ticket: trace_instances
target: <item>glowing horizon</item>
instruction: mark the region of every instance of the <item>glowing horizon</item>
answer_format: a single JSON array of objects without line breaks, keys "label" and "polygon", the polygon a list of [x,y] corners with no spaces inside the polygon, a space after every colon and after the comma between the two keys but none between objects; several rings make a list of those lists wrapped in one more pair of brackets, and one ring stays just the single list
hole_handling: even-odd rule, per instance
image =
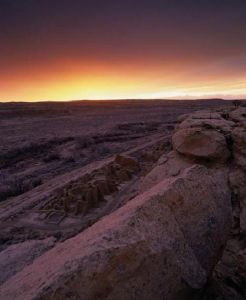
[{"label": "glowing horizon", "polygon": [[[184,99],[207,98],[221,98],[225,99],[242,98],[246,98],[246,81],[241,78],[237,79],[232,79],[211,81],[203,79],[202,82],[197,82],[193,79],[189,83],[189,77],[185,79],[174,78],[171,80],[166,79],[162,81],[158,72],[156,72],[157,76],[139,75],[124,74],[124,76],[116,75],[110,75],[104,76],[97,73],[92,73],[85,76],[73,73],[68,73],[64,76],[55,78],[54,77],[41,79],[26,80],[15,82],[11,82],[4,92],[3,86],[0,85],[1,90],[0,95],[0,101],[4,102],[15,101],[25,101],[29,102],[44,101],[59,101],[82,100],[105,100],[128,99]],[[5,83],[6,87],[9,84]]]},{"label": "glowing horizon", "polygon": [[155,1],[150,5],[149,1],[141,0],[109,1],[105,3],[96,0],[95,2],[74,0],[72,4],[67,0],[61,0],[57,3],[46,0],[40,1],[28,1],[23,2],[15,1],[4,1],[0,9],[1,43],[0,66],[0,101],[43,101],[134,99],[166,99],[223,98],[227,99],[246,98],[246,23],[244,13],[246,6],[245,1],[238,1],[236,6],[226,1],[222,3],[211,1],[200,3],[192,0],[187,4],[176,1]]}]

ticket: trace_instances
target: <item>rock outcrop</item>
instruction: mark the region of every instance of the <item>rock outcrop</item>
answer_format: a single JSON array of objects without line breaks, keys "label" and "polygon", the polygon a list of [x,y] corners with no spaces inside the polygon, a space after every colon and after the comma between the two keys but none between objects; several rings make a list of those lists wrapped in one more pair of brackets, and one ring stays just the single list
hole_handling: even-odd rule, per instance
[{"label": "rock outcrop", "polygon": [[246,108],[244,107],[240,107],[240,108],[233,110],[229,113],[230,119],[235,122],[238,123],[238,121],[242,125],[244,126],[246,123]]},{"label": "rock outcrop", "polygon": [[246,128],[242,127],[237,127],[232,131],[233,147],[233,151],[236,165],[240,168],[246,171]]},{"label": "rock outcrop", "polygon": [[172,138],[174,151],[160,158],[155,168],[143,179],[141,188],[145,190],[159,182],[164,178],[179,176],[191,165],[195,162],[203,165],[215,171],[219,169],[228,174],[228,183],[230,191],[233,210],[233,219],[231,231],[223,256],[214,271],[206,290],[198,294],[196,299],[210,300],[213,299],[246,299],[246,281],[245,277],[246,271],[246,176],[246,133],[245,129],[246,121],[246,112],[245,108],[239,108],[234,110],[211,112],[197,112],[190,115],[184,115],[179,117],[179,123]]},{"label": "rock outcrop", "polygon": [[230,155],[224,135],[213,129],[209,130],[204,130],[201,128],[188,128],[184,129],[179,129],[173,136],[173,143],[174,149],[180,153],[191,157],[224,162],[228,159]]},{"label": "rock outcrop", "polygon": [[179,117],[180,123],[177,127],[177,129],[195,128],[212,129],[213,129],[224,132],[230,132],[232,127],[235,126],[234,122],[233,122],[227,118],[225,120],[224,116],[224,113],[202,111],[198,111],[189,115],[184,115]]},{"label": "rock outcrop", "polygon": [[[245,133],[246,113],[244,107],[233,110],[202,111],[180,117],[172,139],[173,150],[162,155],[152,168],[141,170],[138,161],[129,156],[118,156],[105,167],[103,175],[108,180],[114,179],[115,186],[122,186],[130,178],[142,176],[136,188],[138,195],[126,201],[124,206],[120,207],[74,237],[59,244],[39,257],[31,264],[7,280],[2,286],[0,292],[0,299],[10,300],[15,299],[81,299],[85,300],[104,299],[110,300],[119,299],[151,299],[184,300],[194,296],[200,300],[215,300],[246,299],[246,175],[246,137]],[[99,171],[97,180],[93,183],[103,192],[102,175]],[[101,195],[110,195],[105,190]]]},{"label": "rock outcrop", "polygon": [[181,174],[186,168],[192,166],[193,163],[188,160],[186,160],[180,155],[175,151],[171,151],[171,152],[160,157],[158,161],[156,166],[143,178],[141,183],[140,186],[140,191],[142,192],[147,190],[151,188],[165,179],[174,177]]},{"label": "rock outcrop", "polygon": [[95,224],[74,238],[68,240],[49,251],[4,284],[1,289],[0,298],[5,300],[17,298],[21,300],[36,299],[151,299],[187,299],[194,291],[203,287],[212,271],[220,256],[226,241],[230,228],[231,209],[229,192],[225,174],[219,172],[215,173],[202,166],[196,165],[185,170],[182,175],[172,179],[166,179],[148,191],[138,196],[116,211]]},{"label": "rock outcrop", "polygon": [[[246,108],[239,108],[234,110],[224,111],[219,111],[211,113],[203,112],[198,112],[187,116],[180,117],[180,124],[176,127],[176,131],[173,137],[173,146],[176,151],[181,154],[184,161],[188,159],[191,163],[195,161],[208,167],[212,170],[222,169],[227,172],[233,210],[233,220],[230,238],[229,238],[223,255],[214,272],[206,291],[199,295],[198,299],[208,300],[215,299],[221,299],[225,300],[234,299],[246,299],[246,281],[245,277],[246,271],[246,176],[246,133],[245,129],[246,121]],[[176,163],[180,164],[180,156]]]}]

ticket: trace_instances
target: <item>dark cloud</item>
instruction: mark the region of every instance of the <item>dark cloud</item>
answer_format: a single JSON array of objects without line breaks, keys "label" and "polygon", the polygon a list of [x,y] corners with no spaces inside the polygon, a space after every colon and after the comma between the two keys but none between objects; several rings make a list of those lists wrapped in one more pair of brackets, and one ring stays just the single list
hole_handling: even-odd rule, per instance
[{"label": "dark cloud", "polygon": [[15,0],[1,0],[0,18],[2,49],[3,59],[19,58],[51,58],[66,55],[71,55],[81,57],[88,55],[104,59],[128,57],[136,57],[148,55],[152,58],[179,57],[188,59],[193,56],[203,58],[211,58],[232,53],[246,51],[246,1],[174,1],[137,1],[94,1],[43,0],[38,1],[28,0],[23,1]]}]

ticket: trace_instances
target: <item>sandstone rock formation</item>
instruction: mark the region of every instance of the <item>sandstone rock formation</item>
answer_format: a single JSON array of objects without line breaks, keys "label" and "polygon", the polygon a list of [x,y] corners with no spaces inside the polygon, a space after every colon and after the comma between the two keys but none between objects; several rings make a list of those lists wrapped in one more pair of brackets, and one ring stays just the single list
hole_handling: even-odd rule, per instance
[{"label": "sandstone rock formation", "polygon": [[173,146],[175,151],[162,157],[158,162],[156,166],[142,181],[142,189],[145,190],[159,182],[164,178],[180,175],[187,167],[195,162],[204,165],[214,171],[220,169],[228,174],[228,180],[231,196],[231,201],[233,209],[233,219],[231,231],[224,253],[220,261],[216,267],[210,280],[207,289],[198,294],[196,299],[202,300],[221,299],[225,300],[234,299],[246,299],[246,235],[246,149],[245,137],[246,114],[245,108],[239,108],[234,110],[211,112],[197,112],[190,115],[184,115],[179,118],[180,123],[176,127],[176,131],[172,138]]},{"label": "sandstone rock formation", "polygon": [[179,118],[180,122],[180,123],[177,127],[177,129],[193,128],[214,129],[225,132],[230,132],[232,127],[236,124],[230,120],[226,119],[223,117],[224,113],[220,112],[222,113],[214,112],[199,111],[189,115],[184,115]]},{"label": "sandstone rock formation", "polygon": [[165,179],[174,177],[181,174],[186,168],[192,166],[193,163],[188,160],[186,160],[182,157],[175,151],[172,151],[166,155],[161,156],[156,165],[142,180],[141,184],[140,185],[140,191],[142,192],[147,190],[151,188]]},{"label": "sandstone rock formation", "polygon": [[233,146],[233,150],[235,161],[239,168],[242,168],[245,172],[246,170],[246,128],[242,127],[236,127],[232,132]]},{"label": "sandstone rock formation", "polygon": [[239,122],[243,125],[245,125],[246,119],[246,109],[245,107],[241,107],[237,109],[231,111],[229,115],[231,119],[235,122]]},{"label": "sandstone rock formation", "polygon": [[[74,237],[61,243],[34,260],[32,264],[20,270],[15,276],[11,276],[0,288],[0,299],[81,299],[85,300],[104,299],[112,300],[145,299],[154,299],[181,300],[190,299],[215,300],[246,299],[246,173],[246,138],[245,134],[246,114],[244,107],[233,110],[202,111],[180,117],[172,139],[173,150],[160,156],[157,162],[151,154],[139,156],[147,161],[147,168],[141,168],[141,164],[133,157],[126,155],[116,156],[100,169],[88,175],[78,183],[73,183],[57,194],[54,203],[66,207],[69,214],[75,208],[75,214],[84,216],[82,191],[90,189],[91,195],[86,198],[92,214],[103,201],[105,197],[113,194],[127,182],[131,181],[135,196],[127,199],[122,207],[118,206],[90,227],[81,232]],[[125,189],[117,196],[124,196]],[[137,182],[134,177],[141,177]],[[57,202],[60,196],[61,204]]]},{"label": "sandstone rock formation", "polygon": [[215,174],[204,167],[195,165],[176,178],[164,180],[145,193],[138,196],[120,209],[98,222],[93,226],[72,239],[68,240],[49,251],[4,284],[0,293],[0,298],[8,300],[16,298],[25,300],[32,299],[157,299],[185,299],[192,294],[193,290],[202,288],[221,254],[224,245],[230,228],[231,205],[226,176],[220,172]]},{"label": "sandstone rock formation", "polygon": [[173,137],[173,143],[174,149],[183,155],[183,159],[189,159],[205,165],[211,169],[215,170],[219,168],[228,173],[228,178],[231,196],[231,200],[233,209],[233,220],[230,237],[228,240],[226,248],[220,262],[215,269],[211,280],[206,292],[203,292],[197,299],[211,300],[212,299],[246,299],[246,253],[246,187],[246,160],[245,139],[246,112],[245,108],[239,108],[234,110],[224,111],[218,111],[215,113],[209,113],[200,112],[180,118],[181,123],[177,126],[176,131]]},{"label": "sandstone rock formation", "polygon": [[230,155],[227,147],[226,140],[223,134],[220,133],[215,130],[203,130],[199,128],[189,128],[185,129],[181,129],[176,132],[173,137],[173,145],[175,150],[182,154],[192,157],[197,158],[201,158],[209,160],[226,161]]}]

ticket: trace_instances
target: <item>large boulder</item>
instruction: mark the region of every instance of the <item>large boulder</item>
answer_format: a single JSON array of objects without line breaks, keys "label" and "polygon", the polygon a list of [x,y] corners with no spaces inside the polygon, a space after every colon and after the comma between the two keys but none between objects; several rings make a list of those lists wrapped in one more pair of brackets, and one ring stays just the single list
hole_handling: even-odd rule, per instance
[{"label": "large boulder", "polygon": [[229,158],[230,154],[228,148],[226,139],[224,135],[216,130],[208,130],[200,128],[186,128],[178,130],[173,136],[172,139],[173,146],[176,151],[184,155],[195,158],[202,159],[217,161],[221,162],[225,161]]},{"label": "large boulder", "polygon": [[187,169],[178,177],[162,181],[151,189],[130,201],[124,206],[75,237],[60,244],[40,257],[15,276],[4,283],[0,292],[0,299],[10,300],[15,299],[21,300],[40,299],[77,299],[90,300],[101,299],[114,300],[139,299],[144,300],[157,299],[189,299],[193,291],[202,288],[205,284],[220,256],[230,230],[231,214],[230,195],[227,184],[227,177],[225,172],[211,171],[202,166],[196,165]]}]

